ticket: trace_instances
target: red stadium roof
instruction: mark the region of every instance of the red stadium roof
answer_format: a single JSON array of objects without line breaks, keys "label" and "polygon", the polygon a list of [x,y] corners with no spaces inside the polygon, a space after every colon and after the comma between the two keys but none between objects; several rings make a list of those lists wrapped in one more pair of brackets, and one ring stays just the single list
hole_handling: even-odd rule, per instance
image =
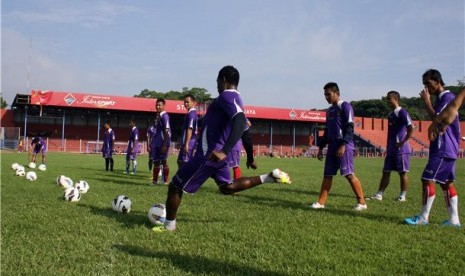
[{"label": "red stadium roof", "polygon": [[[98,109],[133,111],[146,112],[155,112],[155,107],[156,99],[152,99],[133,97],[128,97],[105,95],[100,95],[85,93],[64,92],[54,91],[31,90],[31,104],[36,105],[79,108]],[[326,122],[326,113],[323,111],[314,111],[294,109],[262,107],[245,105],[245,115],[250,118],[311,122]],[[185,112],[183,101],[175,100],[166,100],[166,111],[169,113],[175,113],[184,114]]]}]

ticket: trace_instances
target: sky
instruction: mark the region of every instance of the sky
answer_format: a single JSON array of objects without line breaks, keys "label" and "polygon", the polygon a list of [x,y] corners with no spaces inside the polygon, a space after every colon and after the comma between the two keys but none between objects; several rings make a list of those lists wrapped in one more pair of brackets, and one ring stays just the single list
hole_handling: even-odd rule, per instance
[{"label": "sky", "polygon": [[226,65],[234,65],[240,72],[241,77],[238,89],[245,105],[302,109],[322,109],[328,106],[323,95],[323,86],[328,82],[338,82],[343,100],[379,99],[392,89],[407,97],[417,96],[422,87],[421,76],[427,69],[434,68],[441,72],[446,85],[456,85],[459,80],[464,81],[465,47],[464,0],[239,0],[235,1],[211,0],[135,0],[131,1],[111,0],[1,0],[1,91],[4,99],[11,105],[15,95],[37,89],[123,96],[132,96],[146,89],[164,92],[172,90],[182,91],[183,87],[198,87],[207,89],[212,96],[217,97],[216,78],[219,70]]}]

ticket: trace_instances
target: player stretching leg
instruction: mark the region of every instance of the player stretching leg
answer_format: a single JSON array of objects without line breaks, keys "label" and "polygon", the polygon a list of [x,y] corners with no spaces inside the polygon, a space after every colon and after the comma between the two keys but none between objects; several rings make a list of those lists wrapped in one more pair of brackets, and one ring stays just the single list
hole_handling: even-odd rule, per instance
[{"label": "player stretching leg", "polygon": [[223,194],[228,195],[266,183],[281,183],[290,184],[290,179],[287,174],[276,169],[272,173],[251,177],[242,177],[232,181],[226,158],[243,134],[246,123],[242,100],[238,91],[236,90],[239,82],[239,72],[232,66],[226,66],[220,70],[217,79],[217,84],[219,95],[210,105],[202,121],[201,133],[199,137],[196,151],[193,158],[179,169],[173,178],[169,186],[166,203],[167,214],[164,226],[157,226],[153,228],[154,231],[175,230],[177,213],[181,202],[183,193],[195,193],[205,182],[209,177],[213,178]]}]

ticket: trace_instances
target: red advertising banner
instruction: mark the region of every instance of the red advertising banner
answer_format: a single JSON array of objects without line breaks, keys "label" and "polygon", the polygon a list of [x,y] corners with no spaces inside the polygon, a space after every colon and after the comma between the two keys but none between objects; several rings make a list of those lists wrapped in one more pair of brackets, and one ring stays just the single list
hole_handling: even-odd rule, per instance
[{"label": "red advertising banner", "polygon": [[[32,90],[31,93],[31,104],[35,105],[80,108],[118,110],[144,112],[155,112],[155,107],[156,99],[104,95],[100,95],[84,93]],[[326,111],[314,111],[294,109],[278,108],[251,106],[246,105],[244,112],[248,118],[264,119],[294,121],[317,122],[326,122]],[[165,109],[168,113],[185,114],[186,112],[183,101],[177,100],[166,100],[166,105]],[[203,107],[201,103],[198,109],[202,114]]]}]

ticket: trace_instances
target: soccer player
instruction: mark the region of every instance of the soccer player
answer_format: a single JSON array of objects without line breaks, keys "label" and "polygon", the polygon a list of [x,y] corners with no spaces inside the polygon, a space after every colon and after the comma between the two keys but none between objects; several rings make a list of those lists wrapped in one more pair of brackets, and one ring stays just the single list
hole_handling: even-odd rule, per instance
[{"label": "soccer player", "polygon": [[186,115],[183,123],[182,136],[181,146],[179,152],[177,163],[179,168],[185,163],[189,161],[192,158],[196,143],[198,118],[197,111],[195,107],[196,103],[195,97],[191,94],[187,94],[184,98],[184,105],[187,110],[187,114]]},{"label": "soccer player", "polygon": [[209,177],[213,178],[217,184],[221,193],[228,195],[266,183],[275,183],[279,182],[289,184],[290,180],[286,173],[276,170],[268,174],[251,177],[242,177],[232,181],[226,158],[234,146],[241,137],[244,131],[246,122],[241,98],[237,88],[239,81],[239,71],[232,66],[225,66],[219,72],[217,79],[217,85],[219,96],[210,104],[206,113],[202,120],[202,125],[194,157],[181,167],[174,176],[169,186],[166,203],[167,214],[164,226],[152,228],[155,231],[176,230],[176,217],[183,193],[194,194],[205,182]]},{"label": "soccer player", "polygon": [[37,155],[37,154],[41,153],[42,164],[45,164],[46,162],[46,156],[47,148],[46,141],[43,137],[37,136],[33,138],[31,142],[32,158],[32,162],[36,163]]},{"label": "soccer player", "polygon": [[164,99],[157,99],[156,104],[156,108],[159,118],[156,125],[155,146],[153,150],[153,163],[154,165],[152,183],[157,185],[158,176],[160,172],[160,166],[164,167],[163,168],[164,184],[168,186],[169,168],[167,161],[169,149],[171,141],[171,133],[169,116],[165,109],[165,104],[166,104]]},{"label": "soccer player", "polygon": [[428,136],[431,141],[436,140],[437,136],[443,134],[447,128],[455,119],[457,115],[458,110],[465,100],[465,88],[463,88],[451,103],[449,103],[445,109],[438,115],[433,119],[431,124],[428,129]]},{"label": "soccer player", "polygon": [[156,129],[156,125],[158,121],[158,114],[157,112],[153,122],[149,127],[147,130],[147,146],[148,156],[149,158],[148,163],[149,171],[152,172],[153,158],[153,150],[155,146],[155,139]]},{"label": "soccer player", "polygon": [[[428,163],[425,168],[421,177],[422,183],[422,209],[419,215],[404,219],[405,223],[411,225],[426,225],[429,221],[429,216],[435,197],[435,182],[438,183],[443,191],[449,214],[449,220],[444,221],[443,225],[448,226],[461,227],[458,214],[458,197],[456,189],[454,185],[455,175],[455,162],[457,158],[460,135],[460,128],[457,113],[454,119],[444,133],[437,136],[430,144]],[[443,110],[454,100],[454,94],[444,88],[444,83],[439,70],[431,69],[425,72],[422,77],[424,88],[420,93],[421,98],[425,101],[427,111],[432,119]],[[431,102],[430,94],[437,96],[434,106]]]},{"label": "soccer player", "polygon": [[388,106],[394,110],[388,115],[388,129],[386,153],[382,176],[377,193],[369,199],[382,200],[384,191],[389,184],[391,171],[398,171],[400,178],[400,196],[395,200],[402,202],[406,201],[406,196],[409,182],[408,175],[409,170],[411,149],[408,141],[414,131],[411,118],[408,112],[399,105],[400,95],[397,91],[389,91],[386,98]]},{"label": "soccer player", "polygon": [[137,126],[136,128],[136,123],[135,119],[131,119],[129,122],[130,129],[131,127],[130,134],[128,144],[126,156],[126,169],[124,173],[127,174],[129,173],[130,163],[132,162],[133,169],[131,173],[129,174],[135,174],[136,172],[137,164],[137,160],[136,160],[139,149],[139,132]]},{"label": "soccer player", "polygon": [[338,85],[332,81],[324,86],[324,95],[327,101],[331,105],[328,109],[326,115],[326,127],[323,138],[320,141],[318,156],[319,161],[323,159],[323,149],[327,144],[328,146],[324,169],[324,177],[322,183],[318,201],[312,204],[310,208],[317,209],[321,209],[325,208],[326,201],[333,182],[333,177],[339,169],[342,176],[347,179],[357,199],[357,203],[353,210],[358,211],[364,211],[367,207],[363,194],[362,186],[359,180],[354,173],[354,152],[353,133],[354,129],[353,116],[353,110],[351,104],[340,99],[340,93]]},{"label": "soccer player", "polygon": [[108,171],[110,166],[110,171],[112,171],[113,173],[114,161],[112,156],[114,147],[115,135],[114,131],[112,130],[110,121],[106,121],[104,124],[104,129],[105,129],[103,138],[102,153],[104,159],[105,157],[105,167],[106,171]]}]

